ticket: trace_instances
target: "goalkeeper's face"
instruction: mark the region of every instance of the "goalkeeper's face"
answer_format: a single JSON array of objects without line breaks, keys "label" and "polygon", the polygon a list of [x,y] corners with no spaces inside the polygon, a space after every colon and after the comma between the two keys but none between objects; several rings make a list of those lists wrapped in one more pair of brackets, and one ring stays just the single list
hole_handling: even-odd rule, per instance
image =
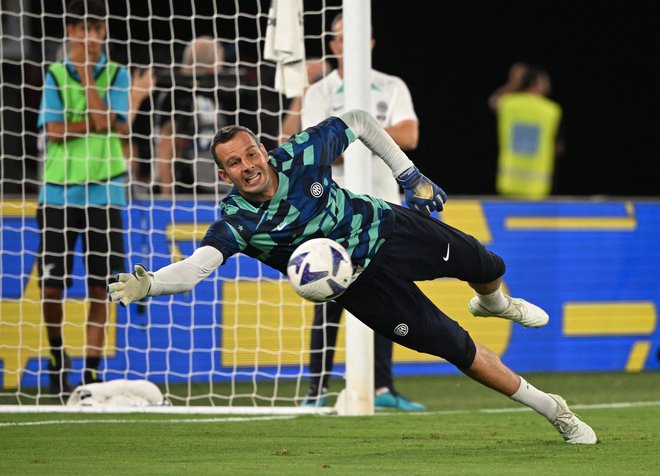
[{"label": "goalkeeper's face", "polygon": [[224,181],[234,185],[240,194],[249,200],[260,202],[270,200],[274,195],[277,189],[278,183],[277,175],[268,162],[268,155],[263,144],[259,144],[248,134],[244,132],[238,132],[228,142],[216,144],[215,152],[221,166],[218,170],[219,177]]}]

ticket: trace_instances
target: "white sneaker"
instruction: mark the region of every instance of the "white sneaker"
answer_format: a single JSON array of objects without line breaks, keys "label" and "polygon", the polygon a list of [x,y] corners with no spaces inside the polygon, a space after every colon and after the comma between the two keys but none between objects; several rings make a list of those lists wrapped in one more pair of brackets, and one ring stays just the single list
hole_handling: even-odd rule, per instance
[{"label": "white sneaker", "polygon": [[552,399],[556,401],[559,407],[559,413],[552,424],[555,426],[565,441],[570,444],[597,444],[597,436],[591,427],[579,419],[569,408],[566,402],[560,395],[548,394]]},{"label": "white sneaker", "polygon": [[548,323],[549,317],[547,313],[539,307],[522,299],[518,298],[506,297],[509,301],[509,305],[504,311],[497,313],[490,311],[481,305],[477,296],[474,296],[468,304],[468,310],[476,317],[497,317],[511,320],[520,324],[525,327],[532,327],[536,328],[544,326]]}]

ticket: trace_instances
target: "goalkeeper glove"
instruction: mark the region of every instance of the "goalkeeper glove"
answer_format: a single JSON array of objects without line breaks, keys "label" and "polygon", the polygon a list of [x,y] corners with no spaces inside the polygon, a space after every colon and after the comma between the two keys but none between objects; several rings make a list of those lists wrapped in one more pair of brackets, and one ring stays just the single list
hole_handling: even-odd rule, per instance
[{"label": "goalkeeper glove", "polygon": [[412,166],[400,174],[396,179],[403,189],[405,200],[409,207],[426,216],[430,215],[432,210],[442,211],[447,198],[445,192],[438,186],[426,177],[418,170],[416,166]]},{"label": "goalkeeper glove", "polygon": [[125,307],[131,303],[142,299],[147,296],[150,289],[152,281],[146,269],[142,265],[138,264],[134,266],[135,273],[119,273],[117,276],[117,282],[109,284],[108,288],[109,300],[114,302],[119,301],[121,305]]}]

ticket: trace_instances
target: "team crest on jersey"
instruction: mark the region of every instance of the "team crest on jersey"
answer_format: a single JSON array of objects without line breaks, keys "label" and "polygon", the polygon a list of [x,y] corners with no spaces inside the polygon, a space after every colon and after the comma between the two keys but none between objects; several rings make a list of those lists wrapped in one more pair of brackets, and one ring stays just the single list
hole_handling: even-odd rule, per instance
[{"label": "team crest on jersey", "polygon": [[313,197],[318,198],[322,196],[324,191],[322,184],[318,182],[314,182],[310,187],[310,192]]},{"label": "team crest on jersey", "polygon": [[400,323],[402,324],[397,325],[394,330],[394,333],[402,337],[407,335],[409,330],[408,326],[404,323]]}]

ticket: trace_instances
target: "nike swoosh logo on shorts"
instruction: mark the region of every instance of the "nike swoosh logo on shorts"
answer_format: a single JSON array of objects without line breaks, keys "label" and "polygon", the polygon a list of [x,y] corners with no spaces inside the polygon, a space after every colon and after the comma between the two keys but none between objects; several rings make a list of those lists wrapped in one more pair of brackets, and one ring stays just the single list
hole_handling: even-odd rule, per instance
[{"label": "nike swoosh logo on shorts", "polygon": [[448,243],[446,255],[443,258],[443,259],[445,262],[449,260],[450,248],[450,243]]}]

